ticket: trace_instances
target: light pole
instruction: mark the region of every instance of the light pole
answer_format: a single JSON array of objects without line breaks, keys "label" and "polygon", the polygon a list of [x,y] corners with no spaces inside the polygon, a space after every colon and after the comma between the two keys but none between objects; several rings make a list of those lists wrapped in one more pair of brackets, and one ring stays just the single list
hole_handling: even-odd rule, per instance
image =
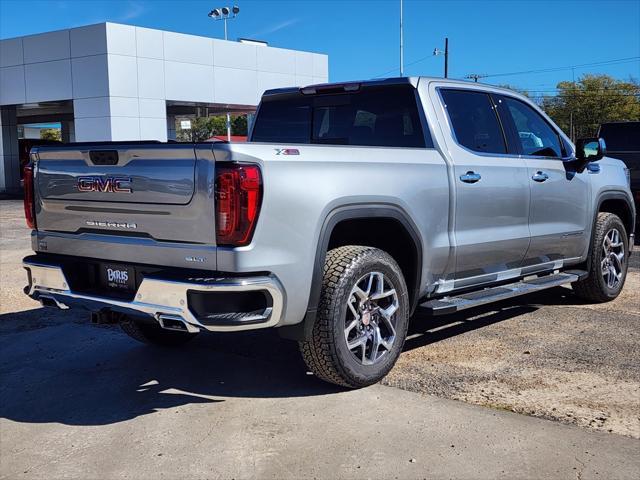
[{"label": "light pole", "polygon": [[[233,7],[226,7],[216,8],[209,12],[208,16],[216,20],[224,20],[224,38],[226,42],[228,39],[227,20],[235,18],[239,13],[240,10],[238,6],[234,5]],[[228,111],[226,114],[226,119],[227,139],[230,143],[231,139],[231,125],[230,114]]]},{"label": "light pole", "polygon": [[403,62],[404,64],[403,43],[403,0],[400,0],[400,76],[402,77],[404,74],[404,67]]},{"label": "light pole", "polygon": [[433,54],[435,56],[442,55],[443,53],[445,58],[444,69],[444,78],[448,78],[448,66],[449,50],[448,46],[449,42],[448,43],[448,38],[445,38],[445,47],[444,51],[437,48],[434,49]]}]

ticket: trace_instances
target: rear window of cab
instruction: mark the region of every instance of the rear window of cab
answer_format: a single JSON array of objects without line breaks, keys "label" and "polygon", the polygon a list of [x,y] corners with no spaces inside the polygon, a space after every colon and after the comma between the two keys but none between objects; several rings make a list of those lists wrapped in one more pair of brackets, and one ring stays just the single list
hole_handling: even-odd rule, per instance
[{"label": "rear window of cab", "polygon": [[415,89],[409,85],[367,87],[355,92],[332,94],[313,94],[307,95],[300,93],[267,97],[261,103],[253,129],[251,141],[270,143],[344,145],[417,148],[434,147],[429,134],[425,136],[418,108]]}]

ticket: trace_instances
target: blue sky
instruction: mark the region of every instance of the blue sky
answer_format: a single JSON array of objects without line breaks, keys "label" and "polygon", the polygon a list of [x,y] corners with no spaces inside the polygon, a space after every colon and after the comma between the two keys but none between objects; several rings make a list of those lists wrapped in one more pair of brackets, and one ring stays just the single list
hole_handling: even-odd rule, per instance
[{"label": "blue sky", "polygon": [[[431,56],[434,47],[443,48],[445,35],[450,39],[450,76],[459,79],[470,73],[493,74],[578,65],[640,56],[640,0],[582,1],[555,0],[450,1],[405,0],[405,75],[442,75],[444,58]],[[275,46],[327,53],[330,59],[330,81],[339,81],[398,75],[398,46],[399,0],[300,0],[296,1],[236,0],[241,9],[240,15],[229,23],[229,38],[246,37],[264,40]],[[228,5],[223,1],[119,0],[104,1],[82,0],[0,0],[0,38],[4,38],[107,21],[117,22],[222,38],[223,23],[210,20],[206,14],[212,7]],[[522,88],[551,93],[559,80],[571,79],[572,71],[568,70],[490,78],[487,83],[507,83]],[[575,68],[576,79],[585,72],[606,73],[618,78],[640,77],[640,60],[631,62]]]}]

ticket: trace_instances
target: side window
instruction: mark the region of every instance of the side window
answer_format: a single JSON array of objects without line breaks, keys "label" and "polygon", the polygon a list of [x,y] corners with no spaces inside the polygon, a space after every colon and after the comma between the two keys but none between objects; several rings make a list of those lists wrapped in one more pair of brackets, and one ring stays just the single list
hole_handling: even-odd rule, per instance
[{"label": "side window", "polygon": [[538,112],[529,106],[522,102],[513,98],[502,96],[501,101],[505,102],[506,110],[510,115],[513,121],[522,150],[522,154],[536,156],[557,157],[561,157],[563,151],[560,139],[557,133]]},{"label": "side window", "polygon": [[442,89],[442,97],[458,143],[476,152],[503,154],[507,152],[504,136],[493,104],[488,94],[482,92]]}]

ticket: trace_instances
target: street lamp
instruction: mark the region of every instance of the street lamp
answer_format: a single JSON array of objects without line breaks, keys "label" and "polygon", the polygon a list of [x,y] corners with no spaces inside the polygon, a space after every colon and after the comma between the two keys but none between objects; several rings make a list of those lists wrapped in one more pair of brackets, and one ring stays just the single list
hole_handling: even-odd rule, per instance
[{"label": "street lamp", "polygon": [[227,28],[227,20],[235,18],[239,14],[240,10],[239,6],[234,5],[233,7],[224,7],[216,8],[210,11],[208,15],[211,18],[215,20],[224,20],[224,39],[228,41]]},{"label": "street lamp", "polygon": [[[226,42],[228,39],[227,20],[235,18],[240,12],[240,8],[236,5],[232,7],[224,7],[216,8],[210,11],[208,15],[211,18],[215,20],[224,20],[224,38]],[[230,143],[231,139],[231,121],[229,112],[226,112],[226,117],[227,139]]]}]

